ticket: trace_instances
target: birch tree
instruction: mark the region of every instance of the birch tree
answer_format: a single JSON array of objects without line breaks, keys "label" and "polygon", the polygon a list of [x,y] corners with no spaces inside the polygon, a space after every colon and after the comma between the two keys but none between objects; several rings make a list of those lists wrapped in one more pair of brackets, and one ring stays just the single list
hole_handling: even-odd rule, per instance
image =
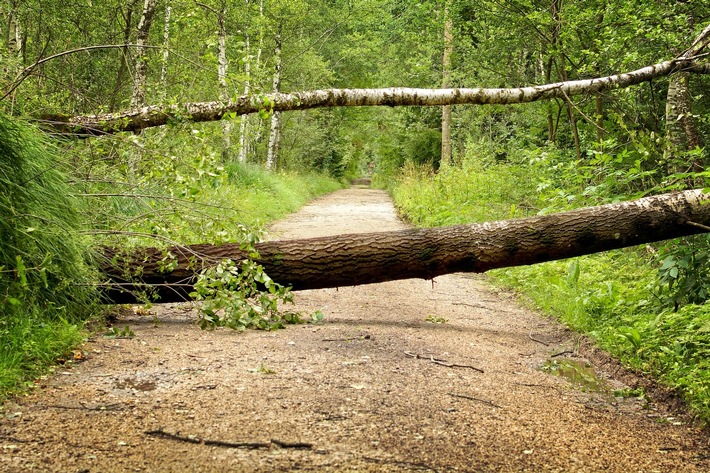
[{"label": "birch tree", "polygon": [[[692,98],[689,85],[690,75],[687,71],[678,71],[670,76],[666,101],[666,126],[667,148],[665,152],[665,159],[673,161],[675,153],[682,153],[703,146],[692,109]],[[687,51],[683,52],[683,57],[691,57],[699,53],[709,40],[710,33],[709,26]],[[704,171],[704,166],[696,158],[687,165],[675,165],[675,171],[686,172],[690,170],[697,172]],[[692,13],[687,13],[688,29],[692,29],[695,19]]]},{"label": "birch tree", "polygon": [[[245,76],[244,95],[248,96],[251,92],[252,78],[252,63],[257,73],[258,73],[261,63],[261,56],[263,47],[264,33],[264,9],[263,0],[259,0],[259,9],[257,26],[258,28],[258,42],[255,58],[252,54],[252,39],[251,35],[250,24],[245,25],[244,38],[245,45],[244,58],[244,70]],[[239,162],[243,163],[247,162],[249,152],[251,124],[251,115],[241,116],[240,126]],[[251,3],[250,0],[245,0],[247,11]]]},{"label": "birch tree", "polygon": [[138,25],[136,41],[133,94],[131,100],[131,108],[143,106],[146,102],[147,66],[147,62],[146,47],[157,4],[157,0],[145,0]]},{"label": "birch tree", "polygon": [[[443,11],[444,23],[443,36],[444,42],[442,64],[443,75],[442,88],[446,89],[451,87],[451,56],[453,49],[453,24],[448,1],[444,3]],[[452,164],[451,128],[452,120],[452,109],[451,105],[444,105],[442,108],[442,145],[441,160],[442,164]]]},{"label": "birch tree", "polygon": [[167,72],[170,49],[169,50],[170,38],[170,23],[172,7],[169,0],[167,0],[166,3],[164,20],[163,41],[163,52],[161,64],[161,73],[160,77],[161,91],[161,98],[165,100],[167,92]]},{"label": "birch tree", "polygon": [[[274,107],[271,117],[270,134],[267,154],[266,169],[273,169],[277,163],[281,134],[281,122],[280,111]],[[275,36],[274,63],[273,87],[274,95],[279,94],[281,80],[282,56],[282,26],[280,22]]]}]

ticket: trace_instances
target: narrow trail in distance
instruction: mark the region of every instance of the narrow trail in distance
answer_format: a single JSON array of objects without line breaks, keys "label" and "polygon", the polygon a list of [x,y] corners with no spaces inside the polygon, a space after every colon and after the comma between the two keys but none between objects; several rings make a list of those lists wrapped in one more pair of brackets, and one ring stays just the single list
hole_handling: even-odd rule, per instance
[{"label": "narrow trail in distance", "polygon": [[[613,375],[589,364],[578,350],[578,337],[557,323],[521,307],[512,294],[491,288],[481,276],[454,274],[427,281],[414,279],[354,287],[297,292],[297,309],[304,311],[320,310],[326,315],[323,324],[292,326],[277,332],[200,331],[190,304],[155,306],[147,316],[138,310],[122,317],[116,327],[130,326],[136,337],[128,339],[93,338],[84,348],[86,360],[58,368],[33,394],[6,403],[0,424],[0,471],[125,472],[419,471],[532,472],[710,472],[708,438],[660,405],[642,399],[613,397],[629,376],[617,368]],[[270,228],[274,238],[297,238],[404,228],[385,192],[351,188],[324,197]],[[569,380],[541,369],[546,363],[558,371],[573,371]],[[160,430],[181,438],[154,434]]]}]

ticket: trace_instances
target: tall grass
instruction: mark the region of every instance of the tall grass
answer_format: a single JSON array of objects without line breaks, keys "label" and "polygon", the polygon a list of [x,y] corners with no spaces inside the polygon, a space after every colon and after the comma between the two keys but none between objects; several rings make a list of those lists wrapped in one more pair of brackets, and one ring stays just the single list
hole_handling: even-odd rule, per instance
[{"label": "tall grass", "polygon": [[537,205],[534,195],[534,181],[529,179],[528,172],[524,167],[504,164],[488,163],[481,159],[471,158],[462,167],[444,167],[436,174],[428,167],[405,166],[392,192],[396,203],[401,212],[416,225],[426,227],[469,223],[520,217],[535,213]]},{"label": "tall grass", "polygon": [[[238,202],[238,208],[245,222],[255,224],[264,224],[283,217],[289,213],[296,211],[310,200],[321,195],[331,192],[343,187],[343,183],[324,174],[313,172],[309,173],[299,172],[267,172],[260,166],[248,164],[232,163],[226,167],[227,178],[227,185],[234,198],[233,202]],[[224,192],[224,187],[219,189],[217,193]]]},{"label": "tall grass", "polygon": [[72,195],[56,153],[36,130],[0,114],[0,396],[12,391],[44,370],[49,362],[63,355],[81,339],[82,322],[91,314],[93,297],[91,266],[88,261],[90,242],[79,234],[80,222],[78,203]]}]

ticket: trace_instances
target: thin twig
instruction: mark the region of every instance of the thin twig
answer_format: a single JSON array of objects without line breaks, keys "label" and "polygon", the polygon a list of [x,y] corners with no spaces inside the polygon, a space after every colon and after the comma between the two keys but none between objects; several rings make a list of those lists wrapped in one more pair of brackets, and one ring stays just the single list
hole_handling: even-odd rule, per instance
[{"label": "thin twig", "polygon": [[565,354],[572,354],[575,352],[572,350],[565,350],[554,354],[550,356],[552,358],[564,355]]},{"label": "thin twig", "polygon": [[123,409],[119,403],[108,404],[110,405],[93,406],[93,407],[82,404],[78,406],[60,405],[46,405],[47,408],[62,409],[72,410],[73,409],[78,410],[101,411],[119,411]]},{"label": "thin twig", "polygon": [[277,446],[281,448],[302,449],[311,449],[313,444],[301,442],[286,442],[274,439],[267,442],[230,442],[193,437],[184,436],[167,432],[161,428],[156,430],[146,431],[146,435],[165,438],[173,440],[195,444],[200,444],[208,446],[216,446],[230,448],[263,449],[268,449],[273,446]]},{"label": "thin twig", "polygon": [[502,406],[496,404],[490,401],[484,399],[480,399],[475,397],[448,392],[447,394],[453,397],[465,399],[478,402],[497,408],[502,408]]},{"label": "thin twig", "polygon": [[598,130],[603,131],[605,131],[603,127],[599,126],[597,122],[587,115],[580,109],[575,104],[566,93],[562,89],[562,93],[563,93],[565,98],[569,104],[581,114],[590,124],[595,126]]},{"label": "thin twig", "polygon": [[514,383],[515,385],[529,387],[538,387],[552,389],[556,390],[556,391],[560,392],[561,391],[557,388],[558,387],[539,384],[527,383]]},{"label": "thin twig", "polygon": [[456,305],[465,306],[469,307],[486,309],[491,310],[493,310],[485,306],[478,304],[474,304],[459,302],[453,302],[452,305]]},{"label": "thin twig", "polygon": [[531,340],[544,345],[546,346],[550,346],[550,344],[542,340],[536,338],[531,334],[529,334],[529,337]]},{"label": "thin twig", "polygon": [[286,442],[275,439],[271,439],[271,443],[278,446],[282,448],[299,449],[312,449],[313,445],[311,443],[299,442]]},{"label": "thin twig", "polygon": [[73,197],[115,197],[138,198],[161,200],[184,203],[204,207],[210,207],[222,210],[232,210],[237,211],[238,209],[224,206],[211,204],[203,202],[167,196],[144,194],[116,193],[82,193],[80,194],[72,194]]},{"label": "thin twig", "polygon": [[423,359],[428,360],[433,363],[439,365],[451,368],[468,368],[479,372],[484,374],[484,370],[470,365],[466,365],[453,363],[449,363],[447,360],[437,359],[432,356],[425,356],[405,351],[404,354],[407,356],[412,357],[418,359]]},{"label": "thin twig", "polygon": [[710,231],[710,227],[705,225],[701,224],[691,221],[686,221],[686,224],[702,229],[706,231]]},{"label": "thin twig", "polygon": [[367,340],[371,339],[371,337],[368,333],[368,335],[361,336],[348,338],[332,339],[322,339],[322,341],[329,342],[346,342],[356,340]]}]

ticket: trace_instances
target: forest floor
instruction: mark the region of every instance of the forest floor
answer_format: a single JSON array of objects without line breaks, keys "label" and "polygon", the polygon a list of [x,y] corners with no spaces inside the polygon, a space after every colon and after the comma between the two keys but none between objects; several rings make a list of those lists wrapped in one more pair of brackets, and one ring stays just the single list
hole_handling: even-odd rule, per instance
[{"label": "forest floor", "polygon": [[[294,471],[661,472],[710,472],[709,437],[664,401],[614,395],[640,381],[564,326],[522,307],[513,294],[491,288],[482,276],[453,274],[427,281],[418,279],[296,293],[297,308],[303,311],[321,310],[326,316],[321,325],[297,325],[275,332],[200,331],[190,304],[155,306],[149,310],[130,311],[115,324],[118,329],[130,326],[135,338],[93,337],[76,356],[82,360],[61,367],[29,395],[5,403],[0,420],[0,470],[78,472]],[[404,228],[385,192],[352,188],[323,197],[270,229],[274,238],[295,238]]]}]

